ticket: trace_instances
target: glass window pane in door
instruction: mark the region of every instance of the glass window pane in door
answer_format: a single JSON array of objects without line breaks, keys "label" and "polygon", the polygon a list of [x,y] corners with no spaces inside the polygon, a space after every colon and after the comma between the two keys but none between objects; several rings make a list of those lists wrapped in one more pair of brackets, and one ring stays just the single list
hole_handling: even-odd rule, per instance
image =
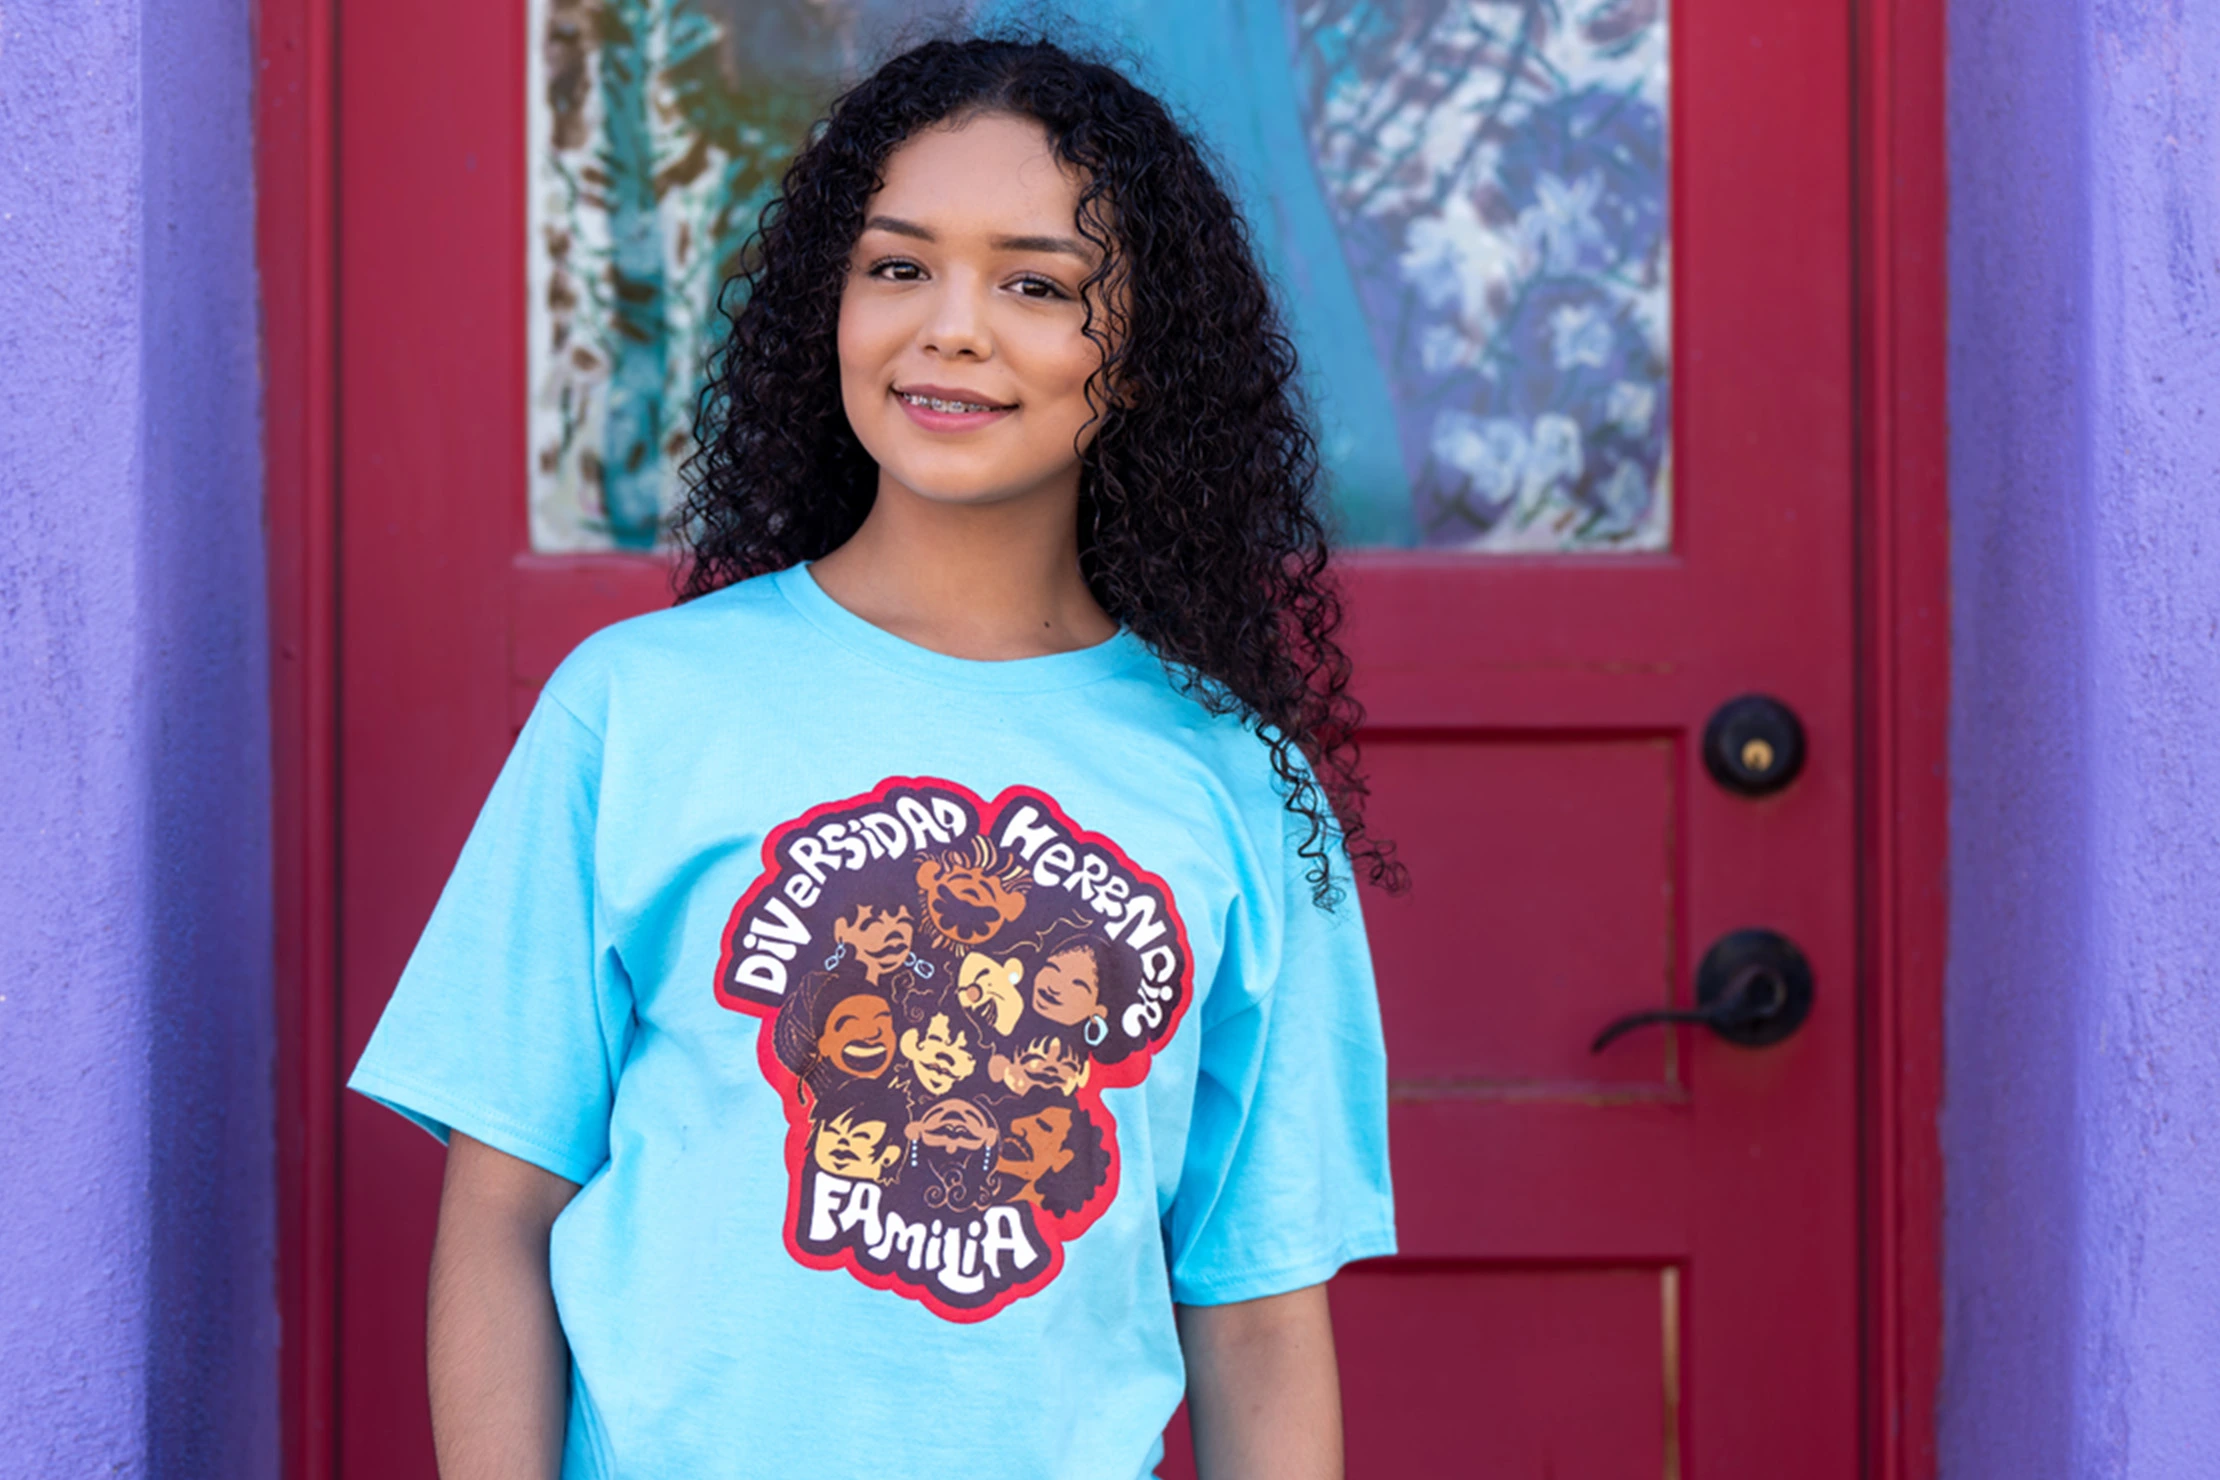
[{"label": "glass window pane in door", "polygon": [[[1288,305],[1319,415],[1330,489],[1351,543],[1496,553],[1646,551],[1670,546],[1670,300],[1666,157],[1668,26],[1659,0],[1101,0],[1077,42],[1121,53],[1201,131],[1230,173]],[[902,32],[937,23],[1023,21],[1025,5],[905,4],[895,0],[532,0],[532,541],[542,551],[649,547],[674,500],[695,396],[716,329],[715,295],[785,164],[830,95]]]}]

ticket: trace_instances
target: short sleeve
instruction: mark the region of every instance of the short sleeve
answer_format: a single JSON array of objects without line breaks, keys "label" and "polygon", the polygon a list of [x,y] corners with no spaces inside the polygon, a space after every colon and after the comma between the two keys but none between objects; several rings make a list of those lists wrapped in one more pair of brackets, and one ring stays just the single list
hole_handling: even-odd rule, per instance
[{"label": "short sleeve", "polygon": [[632,1010],[629,987],[613,954],[597,950],[594,853],[601,746],[597,734],[552,695],[542,695],[493,787],[419,942],[349,1081],[350,1087],[394,1109],[444,1140],[455,1130],[582,1185],[606,1159],[613,1088],[628,1043]]},{"label": "short sleeve", "polygon": [[1396,1250],[1387,1144],[1385,1056],[1374,979],[1359,901],[1337,849],[1341,901],[1330,911],[1312,902],[1306,865],[1288,841],[1271,907],[1249,912],[1254,940],[1234,939],[1220,970],[1257,979],[1220,981],[1206,1007],[1225,1004],[1217,1015],[1207,1012],[1186,1157],[1167,1225],[1173,1298],[1183,1304],[1222,1304],[1283,1293],[1319,1283],[1353,1260],[1390,1254]]}]

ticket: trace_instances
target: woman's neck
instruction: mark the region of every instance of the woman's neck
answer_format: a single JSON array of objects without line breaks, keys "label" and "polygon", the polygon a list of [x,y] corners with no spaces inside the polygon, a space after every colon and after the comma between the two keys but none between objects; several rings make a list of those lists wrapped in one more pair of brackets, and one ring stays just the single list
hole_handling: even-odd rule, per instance
[{"label": "woman's neck", "polygon": [[1045,493],[982,505],[953,504],[924,498],[883,479],[872,509],[855,536],[811,566],[820,587],[846,610],[906,640],[945,655],[982,660],[1008,660],[1066,652],[1098,644],[1115,634],[1116,625],[1095,601],[1081,574],[1077,552],[1076,487],[1063,496]]}]

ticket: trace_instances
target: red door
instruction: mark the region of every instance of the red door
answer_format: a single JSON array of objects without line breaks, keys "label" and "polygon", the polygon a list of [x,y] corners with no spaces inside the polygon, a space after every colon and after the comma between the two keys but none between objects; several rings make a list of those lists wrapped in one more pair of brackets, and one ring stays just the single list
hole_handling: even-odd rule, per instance
[{"label": "red door", "polygon": [[[1860,1471],[1856,673],[1851,21],[1846,0],[1723,0],[1676,8],[1673,50],[1673,504],[1669,550],[1605,555],[1358,554],[1347,565],[1379,828],[1399,840],[1416,885],[1407,899],[1367,898],[1389,1038],[1402,1257],[1346,1274],[1334,1288],[1354,1476],[1849,1476]],[[339,1040],[343,1065],[358,1055],[535,689],[571,645],[598,625],[665,601],[666,569],[651,556],[532,555],[527,520],[523,0],[467,6],[393,0],[340,10],[338,69]],[[351,1099],[339,1111],[336,1426],[340,1473],[383,1480],[431,1474],[422,1356],[423,1289],[440,1169],[436,1147],[390,1114]],[[1816,985],[1808,1022],[1774,1047],[1740,1048],[1696,1028],[1649,1026],[1592,1055],[1590,1039],[1622,1013],[1689,1003],[1697,963],[1720,937],[1757,926],[1800,946]],[[1708,777],[1698,752],[1706,721],[1725,700],[1754,691],[1776,696],[1802,719],[1809,761],[1778,795],[1739,796]]]}]

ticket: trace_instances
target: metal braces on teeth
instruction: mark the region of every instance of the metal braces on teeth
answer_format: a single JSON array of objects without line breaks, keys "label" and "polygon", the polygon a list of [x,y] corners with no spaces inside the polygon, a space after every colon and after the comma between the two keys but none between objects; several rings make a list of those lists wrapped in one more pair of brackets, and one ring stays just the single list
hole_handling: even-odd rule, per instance
[{"label": "metal braces on teeth", "polygon": [[989,411],[999,409],[993,406],[951,401],[903,393],[903,399],[913,404],[924,406],[939,412],[950,414]]}]

